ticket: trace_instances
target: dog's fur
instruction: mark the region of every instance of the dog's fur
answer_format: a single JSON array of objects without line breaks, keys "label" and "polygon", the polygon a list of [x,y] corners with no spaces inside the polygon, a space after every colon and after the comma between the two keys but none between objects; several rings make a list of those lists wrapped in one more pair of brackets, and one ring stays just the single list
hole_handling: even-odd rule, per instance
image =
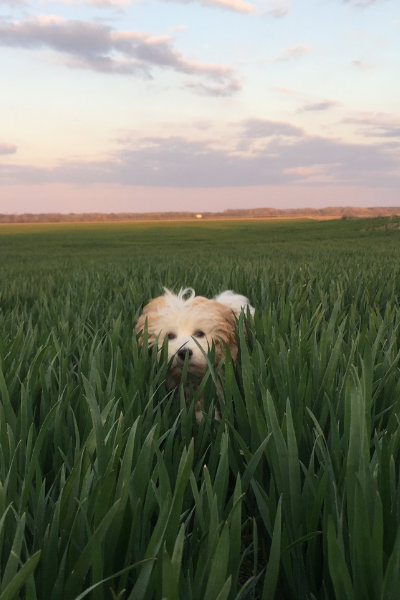
[{"label": "dog's fur", "polygon": [[[164,339],[168,338],[168,358],[170,362],[170,368],[166,386],[170,389],[179,384],[183,366],[187,358],[188,372],[200,378],[205,374],[207,366],[206,354],[213,346],[215,350],[215,366],[219,363],[224,354],[227,345],[233,360],[236,360],[238,350],[235,327],[237,319],[240,315],[241,311],[249,309],[250,314],[254,315],[254,309],[247,298],[230,290],[224,291],[213,299],[197,296],[192,288],[181,289],[177,295],[165,288],[165,295],[153,299],[144,307],[134,329],[140,340],[147,325],[148,343],[150,348],[156,344],[161,349]],[[196,411],[197,420],[201,420],[201,415]]]}]

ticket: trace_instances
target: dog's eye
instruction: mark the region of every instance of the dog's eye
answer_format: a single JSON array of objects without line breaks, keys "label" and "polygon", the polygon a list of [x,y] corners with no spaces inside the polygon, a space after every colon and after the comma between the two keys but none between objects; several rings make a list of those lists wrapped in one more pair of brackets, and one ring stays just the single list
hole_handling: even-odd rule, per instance
[{"label": "dog's eye", "polygon": [[193,335],[193,337],[200,338],[204,337],[205,335],[205,333],[201,330],[196,330]]},{"label": "dog's eye", "polygon": [[167,335],[168,340],[172,340],[176,338],[176,335],[174,333],[170,332]]}]

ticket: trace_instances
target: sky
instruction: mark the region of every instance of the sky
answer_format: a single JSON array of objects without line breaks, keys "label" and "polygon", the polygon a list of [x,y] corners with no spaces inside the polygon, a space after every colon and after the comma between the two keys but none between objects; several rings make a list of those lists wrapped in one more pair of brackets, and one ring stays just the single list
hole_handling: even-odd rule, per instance
[{"label": "sky", "polygon": [[232,208],[273,207],[278,208],[342,206],[400,206],[400,0],[0,0],[0,213],[79,212],[216,211]]}]

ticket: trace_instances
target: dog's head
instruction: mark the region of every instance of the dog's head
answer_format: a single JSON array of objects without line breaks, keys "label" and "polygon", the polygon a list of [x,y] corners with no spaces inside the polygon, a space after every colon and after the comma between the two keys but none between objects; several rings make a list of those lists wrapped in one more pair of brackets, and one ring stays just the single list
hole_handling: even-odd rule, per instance
[{"label": "dog's head", "polygon": [[235,328],[236,322],[235,315],[238,316],[242,307],[249,306],[251,313],[254,309],[249,304],[247,298],[237,295],[230,291],[221,293],[215,300],[197,296],[192,288],[181,289],[177,295],[166,289],[164,295],[151,300],[144,308],[135,326],[135,331],[140,334],[139,341],[147,323],[148,342],[150,348],[157,343],[160,350],[165,337],[168,341],[168,358],[171,362],[171,372],[178,377],[187,358],[189,372],[201,377],[205,373],[207,361],[205,355],[213,346],[215,350],[215,361],[216,365],[221,359],[227,345],[234,361],[237,356],[237,345]]}]

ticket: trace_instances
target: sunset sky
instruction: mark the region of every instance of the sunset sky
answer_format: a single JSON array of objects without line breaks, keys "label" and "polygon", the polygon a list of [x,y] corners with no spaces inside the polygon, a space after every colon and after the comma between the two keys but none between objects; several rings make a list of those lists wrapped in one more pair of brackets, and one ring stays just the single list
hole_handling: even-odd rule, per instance
[{"label": "sunset sky", "polygon": [[400,0],[82,0],[0,0],[0,212],[97,212],[189,210],[193,211],[248,207],[321,207],[333,205],[400,205]]}]

